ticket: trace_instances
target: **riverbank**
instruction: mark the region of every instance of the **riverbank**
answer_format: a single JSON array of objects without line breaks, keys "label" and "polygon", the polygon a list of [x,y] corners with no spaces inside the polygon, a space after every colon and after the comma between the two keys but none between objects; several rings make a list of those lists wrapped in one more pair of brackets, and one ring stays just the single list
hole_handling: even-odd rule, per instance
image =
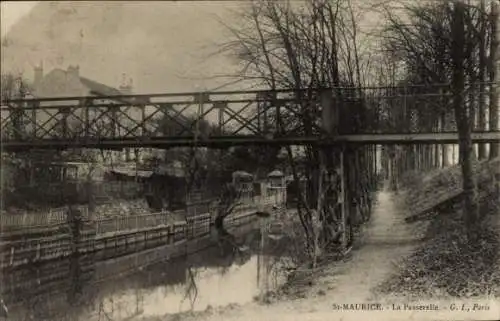
[{"label": "riverbank", "polygon": [[[128,320],[137,315],[144,316],[194,310],[203,312],[208,306],[227,305],[235,302],[240,303],[251,302],[253,298],[266,288],[261,286],[265,278],[281,272],[282,250],[287,247],[285,239],[277,242],[262,244],[261,219],[256,218],[248,224],[227,226],[227,232],[234,237],[231,243],[213,233],[172,245],[165,245],[110,259],[100,260],[94,255],[76,256],[19,269],[14,273],[4,274],[2,285],[2,295],[9,309],[9,320],[15,321],[28,320],[50,320],[95,321],[108,319],[118,321]],[[235,252],[234,244],[242,245],[240,251]],[[232,289],[245,285],[236,293],[231,293]]]},{"label": "riverbank", "polygon": [[[404,221],[402,204],[392,193],[380,192],[377,196],[377,200],[372,219],[360,232],[359,238],[348,256],[341,261],[330,264],[326,264],[313,271],[304,274],[304,278],[293,283],[276,294],[269,303],[255,302],[240,306],[232,305],[217,309],[208,309],[204,312],[188,313],[150,317],[137,318],[134,320],[149,321],[160,321],[183,320],[189,321],[210,320],[261,320],[334,320],[350,318],[357,319],[356,311],[336,311],[333,305],[371,303],[380,302],[381,298],[372,291],[381,282],[392,275],[397,270],[400,259],[409,256],[420,243],[425,231],[426,224],[407,225]],[[401,318],[401,314],[393,313],[397,318]]]}]

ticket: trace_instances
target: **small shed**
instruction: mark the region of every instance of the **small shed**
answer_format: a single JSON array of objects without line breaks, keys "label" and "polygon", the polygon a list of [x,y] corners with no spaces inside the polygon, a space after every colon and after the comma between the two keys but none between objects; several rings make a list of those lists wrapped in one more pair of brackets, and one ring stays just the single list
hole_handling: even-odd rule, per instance
[{"label": "small shed", "polygon": [[243,171],[236,171],[232,173],[232,179],[233,183],[238,190],[245,191],[253,191],[254,176],[251,174],[247,172]]},{"label": "small shed", "polygon": [[276,170],[275,170],[268,174],[268,182],[270,183],[270,187],[273,188],[286,188],[286,178],[282,171]]}]

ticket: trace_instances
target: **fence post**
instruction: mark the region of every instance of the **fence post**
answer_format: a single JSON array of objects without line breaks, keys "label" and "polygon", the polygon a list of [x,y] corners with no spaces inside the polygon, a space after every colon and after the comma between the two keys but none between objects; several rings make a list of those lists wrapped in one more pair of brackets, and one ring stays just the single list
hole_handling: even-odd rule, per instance
[{"label": "fence post", "polygon": [[52,223],[53,221],[53,216],[54,216],[52,208],[51,208],[47,214],[47,220],[46,224],[48,225]]}]

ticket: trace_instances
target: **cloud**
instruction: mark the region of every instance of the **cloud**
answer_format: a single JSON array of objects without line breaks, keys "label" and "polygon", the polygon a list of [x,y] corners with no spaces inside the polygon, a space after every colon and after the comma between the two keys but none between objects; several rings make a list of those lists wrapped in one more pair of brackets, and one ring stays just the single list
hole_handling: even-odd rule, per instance
[{"label": "cloud", "polygon": [[1,36],[3,37],[17,21],[29,12],[39,1],[5,1],[0,3],[1,7]]}]

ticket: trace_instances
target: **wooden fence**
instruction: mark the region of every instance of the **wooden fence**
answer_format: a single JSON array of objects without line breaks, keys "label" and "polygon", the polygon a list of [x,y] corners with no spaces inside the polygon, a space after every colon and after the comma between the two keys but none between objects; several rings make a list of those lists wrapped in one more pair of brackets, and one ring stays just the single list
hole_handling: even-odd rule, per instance
[{"label": "wooden fence", "polygon": [[[108,282],[153,264],[189,254],[195,253],[206,248],[214,245],[213,240],[208,234],[185,242],[169,243],[156,247],[104,260],[97,260],[94,255],[88,255],[57,260],[39,265],[36,277],[26,277],[26,269],[17,269],[4,276],[3,292],[4,300],[22,291],[28,291],[36,285],[37,293],[40,293],[42,301],[50,300],[51,305],[58,304],[65,305],[68,300],[67,293],[75,285],[85,280],[86,286],[92,287],[95,283]],[[169,270],[168,284],[176,284],[184,282],[187,265],[174,270]],[[245,225],[245,227],[238,227],[236,230],[246,232],[252,230],[256,225]],[[80,267],[78,274],[71,273],[71,261]],[[18,305],[7,302],[9,309],[15,310]],[[198,266],[199,260],[193,259],[194,267]],[[151,279],[151,284],[156,284],[155,279]]]},{"label": "wooden fence", "polygon": [[[14,229],[30,229],[40,227],[45,227],[55,225],[66,224],[68,207],[49,209],[47,212],[35,213],[27,213],[27,212],[15,214],[2,213],[0,217],[0,225],[3,231]],[[84,219],[89,219],[89,211],[87,206],[75,206],[81,213]]]},{"label": "wooden fence", "polygon": [[[97,222],[84,224],[79,236],[76,240],[67,225],[67,231],[41,236],[35,234],[21,239],[2,239],[3,245],[0,249],[0,264],[2,268],[8,267],[13,268],[35,262],[51,260],[69,256],[73,253],[99,253],[98,256],[104,259],[155,247],[162,244],[170,244],[201,237],[210,233],[210,225],[214,218],[211,212],[187,218],[185,222],[177,222],[157,224],[160,220],[164,220],[164,213],[130,217],[117,217]],[[235,213],[226,219],[227,227],[244,225],[255,219],[255,208],[243,204]]]},{"label": "wooden fence", "polygon": [[[51,227],[67,223],[67,215],[68,207],[62,207],[39,213],[27,213],[11,214],[3,213],[0,216],[0,229],[5,232],[15,230],[26,230]],[[110,232],[119,230],[123,228],[132,229],[149,227],[168,223],[169,217],[173,217],[176,214],[183,214],[185,210],[180,210],[173,212],[164,212],[141,215],[132,215],[126,216],[121,214],[117,209],[116,213],[108,212],[105,217],[99,213],[94,213],[94,220],[99,226],[98,230],[103,231]],[[241,199],[235,209],[235,211],[239,211],[254,207],[256,207],[260,210],[273,204],[276,202],[274,196],[256,196],[254,197]],[[196,216],[207,213],[214,213],[216,204],[213,199],[188,203],[186,217]],[[88,206],[83,206],[75,206],[80,212],[84,221],[91,221]]]},{"label": "wooden fence", "polygon": [[107,218],[101,219],[95,222],[95,229],[97,234],[116,232],[127,230],[136,230],[153,227],[164,225],[167,225],[174,222],[168,218],[171,213],[165,212],[161,212],[159,213],[155,213],[143,215],[123,216],[118,216]]}]

